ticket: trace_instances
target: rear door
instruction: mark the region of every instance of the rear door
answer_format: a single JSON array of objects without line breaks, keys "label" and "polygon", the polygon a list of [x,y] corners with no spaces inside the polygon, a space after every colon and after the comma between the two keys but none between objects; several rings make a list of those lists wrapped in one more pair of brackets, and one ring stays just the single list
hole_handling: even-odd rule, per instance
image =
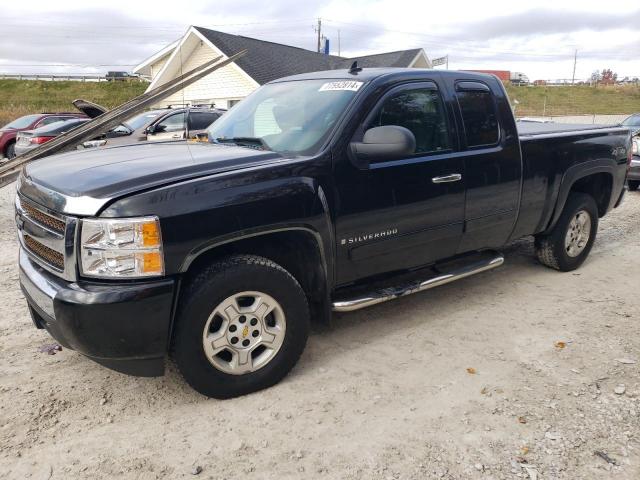
[{"label": "rear door", "polygon": [[188,138],[194,138],[196,134],[205,132],[212,123],[220,117],[220,114],[215,112],[203,111],[190,111],[188,118]]},{"label": "rear door", "polygon": [[406,84],[393,88],[382,97],[368,115],[353,141],[360,141],[363,133],[369,128],[386,125],[397,125],[410,129],[416,138],[416,153],[399,160],[372,162],[367,167],[357,166],[347,154],[336,164],[335,180],[339,197],[336,222],[337,276],[339,285],[377,274],[424,265],[455,254],[462,233],[464,210],[464,182],[462,176],[463,160],[452,154],[457,148],[451,120],[435,81]]},{"label": "rear door", "polygon": [[512,232],[518,214],[522,171],[519,143],[512,115],[505,96],[497,97],[486,82],[461,80],[454,83],[461,128],[466,194],[464,218],[465,230],[457,253],[504,245]]}]

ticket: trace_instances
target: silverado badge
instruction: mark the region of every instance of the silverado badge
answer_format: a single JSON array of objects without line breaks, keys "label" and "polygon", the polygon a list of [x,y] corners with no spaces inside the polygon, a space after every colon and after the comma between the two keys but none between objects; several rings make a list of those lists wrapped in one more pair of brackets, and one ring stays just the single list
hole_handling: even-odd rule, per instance
[{"label": "silverado badge", "polygon": [[391,236],[395,235],[399,232],[397,228],[392,228],[383,231],[372,233],[359,235],[352,237],[345,238],[341,239],[340,244],[343,245],[352,245],[364,242],[369,240],[373,240],[382,239]]}]

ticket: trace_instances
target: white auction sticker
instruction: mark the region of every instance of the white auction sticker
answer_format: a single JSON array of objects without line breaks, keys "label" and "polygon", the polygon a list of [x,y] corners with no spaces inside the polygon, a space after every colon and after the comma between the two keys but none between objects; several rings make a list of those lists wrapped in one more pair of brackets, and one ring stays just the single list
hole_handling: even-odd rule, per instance
[{"label": "white auction sticker", "polygon": [[329,82],[324,84],[320,87],[319,91],[358,91],[364,82],[345,80],[347,81],[339,81]]}]

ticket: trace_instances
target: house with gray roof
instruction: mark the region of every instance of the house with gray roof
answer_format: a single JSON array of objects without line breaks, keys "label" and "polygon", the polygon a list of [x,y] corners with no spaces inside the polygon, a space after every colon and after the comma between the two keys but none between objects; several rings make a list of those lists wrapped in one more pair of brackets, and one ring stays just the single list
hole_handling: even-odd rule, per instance
[{"label": "house with gray roof", "polygon": [[164,48],[135,67],[134,72],[150,81],[149,90],[163,84],[190,70],[219,56],[226,58],[246,48],[248,53],[233,63],[215,71],[164,100],[157,106],[180,105],[213,104],[219,108],[229,108],[261,85],[281,77],[321,70],[348,69],[356,59],[360,67],[400,67],[431,68],[431,64],[424,50],[420,48],[375,54],[350,58],[314,52],[301,48],[223,32],[192,26],[187,31],[183,37]]}]

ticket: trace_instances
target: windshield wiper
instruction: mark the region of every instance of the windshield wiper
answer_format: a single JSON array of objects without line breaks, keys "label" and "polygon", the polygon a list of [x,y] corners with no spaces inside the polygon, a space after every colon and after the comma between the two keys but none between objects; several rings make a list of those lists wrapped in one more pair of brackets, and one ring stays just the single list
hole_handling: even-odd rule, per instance
[{"label": "windshield wiper", "polygon": [[271,150],[262,138],[256,137],[219,137],[215,139],[215,143],[229,143],[234,144],[240,146],[245,146],[251,148],[262,150]]}]

